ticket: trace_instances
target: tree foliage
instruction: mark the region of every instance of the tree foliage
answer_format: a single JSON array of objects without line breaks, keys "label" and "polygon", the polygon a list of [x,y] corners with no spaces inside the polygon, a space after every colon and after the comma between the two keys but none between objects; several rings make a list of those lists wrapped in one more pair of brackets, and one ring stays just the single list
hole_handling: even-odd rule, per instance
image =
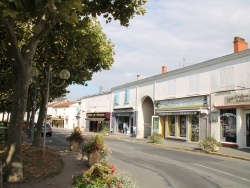
[{"label": "tree foliage", "polygon": [[[21,150],[21,128],[28,97],[28,89],[31,82],[32,74],[32,66],[37,57],[36,53],[41,43],[47,41],[44,39],[54,39],[51,41],[56,41],[61,42],[55,33],[67,24],[77,27],[82,24],[87,20],[102,15],[108,23],[113,20],[120,20],[121,26],[129,26],[129,20],[133,18],[135,14],[144,14],[145,10],[143,6],[147,0],[64,0],[2,0],[0,3],[0,25],[4,27],[7,35],[5,44],[6,48],[9,52],[6,58],[11,65],[11,85],[13,90],[10,123],[9,127],[8,146],[6,165],[7,181],[21,181],[23,177],[22,169]],[[86,63],[86,75],[85,76],[87,81],[92,76],[88,72],[93,72],[109,67],[105,62],[109,55],[105,55],[105,50],[100,53],[103,46],[94,45],[88,48],[99,49],[99,52],[86,53],[84,49],[82,57],[78,54],[74,54],[74,49],[69,50],[65,56],[57,56],[61,54],[60,48],[64,47],[66,48],[72,46],[65,43],[58,44],[54,43],[54,45],[44,49],[48,55],[52,50],[55,56],[45,55],[43,63],[35,64],[43,70],[47,68],[47,63],[51,64],[54,71],[61,65],[66,65],[65,61],[60,61],[56,62],[55,59],[74,57],[74,60],[82,58]],[[81,76],[77,76],[70,82],[83,83]],[[80,64],[74,68],[80,68]],[[70,40],[71,43],[75,42]]]}]

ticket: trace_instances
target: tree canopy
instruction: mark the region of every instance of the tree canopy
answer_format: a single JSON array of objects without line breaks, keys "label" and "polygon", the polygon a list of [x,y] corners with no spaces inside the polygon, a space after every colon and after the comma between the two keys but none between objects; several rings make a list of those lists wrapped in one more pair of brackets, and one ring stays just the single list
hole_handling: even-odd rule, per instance
[{"label": "tree canopy", "polygon": [[[81,83],[91,78],[92,73],[102,69],[107,69],[112,63],[112,59],[105,53],[111,44],[102,45],[98,45],[98,41],[93,42],[91,47],[86,43],[76,44],[78,40],[69,40],[69,44],[62,43],[65,39],[56,35],[61,33],[66,37],[71,37],[67,33],[67,24],[76,28],[82,24],[88,27],[88,20],[92,20],[96,17],[101,15],[105,18],[107,23],[113,20],[119,20],[122,26],[129,26],[129,20],[133,18],[136,14],[140,15],[145,13],[144,5],[147,0],[64,0],[2,0],[0,3],[0,25],[3,26],[6,33],[6,49],[9,52],[6,58],[11,65],[11,84],[13,92],[12,99],[11,114],[8,135],[8,144],[5,173],[8,181],[21,181],[23,177],[22,172],[21,147],[21,128],[28,97],[28,89],[31,82],[32,74],[32,66],[41,67],[41,70],[46,69],[48,63],[52,65],[54,71],[62,65],[68,66],[70,60],[77,62],[74,66],[80,70],[84,71],[85,76],[77,75],[72,78],[70,82]],[[55,42],[48,48],[40,49],[40,44],[50,39]],[[69,49],[74,42],[80,49],[82,54],[75,54],[76,49],[72,48],[66,52],[61,49],[65,48]],[[45,51],[44,61],[39,61],[37,54]],[[77,72],[76,69],[72,69],[72,75]],[[83,69],[79,61],[85,63]],[[88,46],[89,50],[83,48]],[[65,28],[65,31],[58,31]],[[92,53],[87,53],[90,49]],[[66,61],[62,60],[69,59]]]}]

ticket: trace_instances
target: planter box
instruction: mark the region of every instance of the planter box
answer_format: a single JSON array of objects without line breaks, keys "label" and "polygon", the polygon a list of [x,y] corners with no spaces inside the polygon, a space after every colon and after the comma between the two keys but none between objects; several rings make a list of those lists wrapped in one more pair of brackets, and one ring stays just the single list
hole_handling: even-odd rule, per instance
[{"label": "planter box", "polygon": [[93,153],[89,154],[88,159],[88,163],[90,167],[95,164],[98,163],[102,162],[101,161],[101,157],[100,153],[96,152],[98,153]]},{"label": "planter box", "polygon": [[70,150],[75,152],[78,151],[79,146],[79,142],[75,141],[71,141],[70,144]]}]

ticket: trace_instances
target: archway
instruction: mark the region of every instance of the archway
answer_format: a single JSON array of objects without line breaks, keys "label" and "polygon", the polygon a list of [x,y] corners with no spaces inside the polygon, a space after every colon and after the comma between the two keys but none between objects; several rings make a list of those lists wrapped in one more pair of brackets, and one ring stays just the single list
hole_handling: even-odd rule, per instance
[{"label": "archway", "polygon": [[146,138],[151,135],[151,119],[154,114],[154,105],[152,99],[150,97],[146,97],[144,101],[142,103],[143,120],[144,130],[144,138]]}]

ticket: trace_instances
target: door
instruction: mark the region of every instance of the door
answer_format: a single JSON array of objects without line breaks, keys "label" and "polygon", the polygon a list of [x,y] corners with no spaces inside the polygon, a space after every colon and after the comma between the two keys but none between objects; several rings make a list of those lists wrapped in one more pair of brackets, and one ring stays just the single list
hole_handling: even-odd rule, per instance
[{"label": "door", "polygon": [[249,147],[250,147],[250,114],[246,114],[246,146]]},{"label": "door", "polygon": [[151,134],[151,136],[154,132],[159,133],[160,133],[159,130],[159,116],[152,116],[151,125],[152,123]]}]

